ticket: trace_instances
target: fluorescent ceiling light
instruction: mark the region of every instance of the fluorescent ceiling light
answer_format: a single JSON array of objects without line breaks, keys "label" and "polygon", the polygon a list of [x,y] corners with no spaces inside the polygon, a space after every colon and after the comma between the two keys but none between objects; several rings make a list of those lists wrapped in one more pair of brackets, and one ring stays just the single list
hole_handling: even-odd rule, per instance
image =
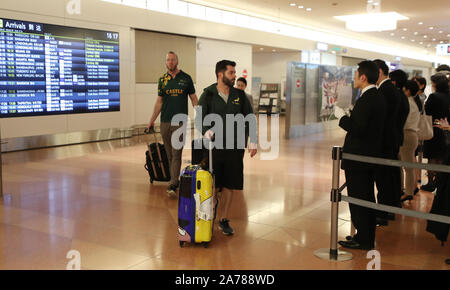
[{"label": "fluorescent ceiling light", "polygon": [[353,31],[362,32],[380,31],[393,30],[397,29],[397,20],[405,20],[410,19],[396,12],[387,12],[383,13],[374,13],[360,14],[340,16],[335,16],[336,19],[346,22],[346,28]]}]

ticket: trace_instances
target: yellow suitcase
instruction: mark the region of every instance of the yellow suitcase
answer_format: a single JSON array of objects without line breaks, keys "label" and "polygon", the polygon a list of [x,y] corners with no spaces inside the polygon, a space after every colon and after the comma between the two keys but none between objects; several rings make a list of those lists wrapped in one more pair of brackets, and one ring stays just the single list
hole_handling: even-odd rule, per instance
[{"label": "yellow suitcase", "polygon": [[194,195],[194,199],[196,204],[195,225],[195,242],[200,243],[204,242],[206,243],[211,241],[212,235],[213,224],[214,216],[214,203],[213,182],[213,178],[210,172],[205,170],[201,169],[197,171],[196,178],[196,192]]}]

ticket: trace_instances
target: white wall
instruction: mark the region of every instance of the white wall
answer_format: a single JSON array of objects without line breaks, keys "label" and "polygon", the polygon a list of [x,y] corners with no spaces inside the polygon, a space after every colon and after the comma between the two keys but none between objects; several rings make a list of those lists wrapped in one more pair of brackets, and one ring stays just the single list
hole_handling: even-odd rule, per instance
[{"label": "white wall", "polygon": [[321,64],[326,65],[333,65],[333,66],[337,65],[337,56],[335,54],[329,53],[321,53]]},{"label": "white wall", "polygon": [[[196,69],[197,73],[195,87],[199,99],[204,89],[210,85],[216,82],[215,70],[215,66],[217,62],[223,59],[233,60],[237,63],[236,69],[237,73],[237,77],[241,77],[244,69],[247,69],[247,78],[249,80],[247,91],[251,93],[252,61],[252,46],[248,45],[231,42],[206,39],[202,38],[197,38],[197,46]],[[136,84],[135,117],[134,124],[143,124],[148,123],[153,111],[153,107],[157,98],[157,84]],[[193,110],[189,99],[189,115],[193,119]],[[183,69],[182,64],[182,60],[180,60],[180,69]],[[156,122],[158,124],[160,120],[159,117]],[[190,74],[189,70],[184,72]]]},{"label": "white wall", "polygon": [[282,78],[286,78],[287,72],[287,63],[294,61],[301,61],[301,52],[274,52],[270,53],[258,52],[253,53],[253,77],[261,77],[261,83],[281,83]]},{"label": "white wall", "polygon": [[252,46],[250,45],[231,42],[214,40],[202,38],[197,38],[197,83],[196,88],[199,98],[204,89],[217,81],[215,73],[215,66],[217,62],[224,59],[231,60],[236,62],[236,77],[238,78],[243,76],[243,71],[247,69],[247,77],[248,83],[247,92],[250,93],[252,88],[251,80],[253,75],[252,68]]},{"label": "white wall", "polygon": [[[196,55],[199,65],[196,88],[198,92],[211,82],[215,81],[213,70],[210,66],[219,58],[233,58],[248,71],[248,79],[255,75],[252,71],[252,54],[248,50],[251,44],[271,46],[276,43],[278,47],[289,49],[310,50],[315,48],[315,42],[307,40],[236,27],[136,8],[95,0],[81,0],[81,14],[68,14],[66,7],[70,0],[0,0],[0,16],[6,18],[93,29],[116,31],[120,32],[120,68],[121,90],[121,112],[34,117],[9,118],[1,119],[2,137],[7,138],[59,133],[106,128],[128,127],[137,124],[147,123],[151,113],[156,95],[156,85],[135,85],[134,28],[187,35],[200,37],[205,40],[205,50]],[[348,49],[348,54],[361,55],[371,54],[373,58],[380,57],[375,54],[354,49]],[[246,48],[235,43],[231,47],[229,41],[247,43]],[[413,61],[411,65],[421,65],[422,62]],[[205,39],[220,39],[224,41],[218,42]],[[238,51],[246,51],[244,56],[239,55]],[[207,47],[211,47],[215,51],[210,51]],[[404,64],[409,60],[403,59]],[[201,71],[208,68],[207,72]],[[278,77],[277,83],[282,78]],[[285,64],[283,70],[287,70]]]}]

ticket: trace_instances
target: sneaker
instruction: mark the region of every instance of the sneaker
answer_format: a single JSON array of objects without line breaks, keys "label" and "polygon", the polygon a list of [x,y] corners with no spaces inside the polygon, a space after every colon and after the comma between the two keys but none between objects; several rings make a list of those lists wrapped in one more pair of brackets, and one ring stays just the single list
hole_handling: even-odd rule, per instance
[{"label": "sneaker", "polygon": [[176,198],[177,194],[176,195],[177,187],[173,185],[170,185],[167,190],[168,197],[173,199]]},{"label": "sneaker", "polygon": [[234,234],[234,230],[229,226],[229,220],[227,219],[221,219],[219,223],[219,227],[223,232],[224,235],[232,235]]}]

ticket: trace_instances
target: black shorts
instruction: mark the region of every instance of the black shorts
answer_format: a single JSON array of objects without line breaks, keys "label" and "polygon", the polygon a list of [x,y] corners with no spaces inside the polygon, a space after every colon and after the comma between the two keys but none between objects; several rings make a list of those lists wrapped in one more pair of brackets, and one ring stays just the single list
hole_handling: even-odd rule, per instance
[{"label": "black shorts", "polygon": [[217,189],[220,189],[224,187],[233,190],[243,190],[243,159],[245,150],[239,149],[234,150],[218,149],[214,149],[213,152],[213,168],[215,175],[215,184]]}]

